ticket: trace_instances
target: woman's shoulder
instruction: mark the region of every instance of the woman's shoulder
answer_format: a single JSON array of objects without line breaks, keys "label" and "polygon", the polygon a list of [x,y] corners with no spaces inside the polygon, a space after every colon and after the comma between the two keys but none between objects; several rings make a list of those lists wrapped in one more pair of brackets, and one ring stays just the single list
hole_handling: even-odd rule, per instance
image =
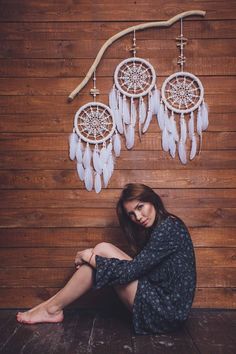
[{"label": "woman's shoulder", "polygon": [[163,219],[158,223],[155,225],[152,231],[152,234],[156,234],[157,233],[161,234],[167,232],[169,232],[168,233],[174,229],[176,231],[182,230],[188,232],[187,228],[183,221],[181,219],[174,215],[169,215]]}]

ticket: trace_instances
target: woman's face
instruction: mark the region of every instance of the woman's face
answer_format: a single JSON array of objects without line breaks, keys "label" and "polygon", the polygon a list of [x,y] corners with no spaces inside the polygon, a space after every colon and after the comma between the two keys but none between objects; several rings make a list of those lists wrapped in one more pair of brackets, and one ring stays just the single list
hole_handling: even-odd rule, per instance
[{"label": "woman's face", "polygon": [[156,216],[156,211],[152,203],[147,202],[143,202],[138,200],[131,200],[133,201],[128,201],[124,203],[124,207],[127,213],[131,220],[137,224],[147,228],[151,227],[154,223]]}]

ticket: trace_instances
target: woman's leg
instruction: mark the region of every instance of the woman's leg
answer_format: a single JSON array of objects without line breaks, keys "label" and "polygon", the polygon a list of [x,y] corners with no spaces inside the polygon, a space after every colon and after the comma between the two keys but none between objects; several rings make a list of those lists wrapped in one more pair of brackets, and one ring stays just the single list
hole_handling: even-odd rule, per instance
[{"label": "woman's leg", "polygon": [[[84,264],[75,272],[63,289],[62,289],[55,295],[48,300],[28,311],[23,313],[19,312],[17,316],[17,321],[31,324],[41,322],[61,322],[63,319],[63,308],[78,298],[91,288],[93,283],[93,270],[88,264]],[[120,259],[124,259],[131,260],[132,258],[112,244],[103,242],[94,247],[93,253],[109,258],[114,257]],[[131,310],[133,305],[134,298],[136,293],[138,281],[137,280],[128,284],[120,285],[114,287],[119,296],[126,306]]]},{"label": "woman's leg", "polygon": [[84,264],[76,271],[68,282],[63,289],[62,289],[55,295],[48,300],[26,312],[22,313],[20,311],[17,315],[17,321],[31,324],[41,322],[61,322],[63,319],[63,308],[78,298],[91,288],[93,283],[92,275],[93,271],[89,265]]},{"label": "woman's leg", "polygon": [[[130,311],[132,311],[135,296],[137,289],[138,283],[138,279],[127,284],[114,286],[114,288],[120,298]],[[123,260],[132,260],[132,258],[124,252],[112,244],[107,242],[103,242],[95,246],[93,253],[109,258],[113,258],[111,257],[117,258]]]}]

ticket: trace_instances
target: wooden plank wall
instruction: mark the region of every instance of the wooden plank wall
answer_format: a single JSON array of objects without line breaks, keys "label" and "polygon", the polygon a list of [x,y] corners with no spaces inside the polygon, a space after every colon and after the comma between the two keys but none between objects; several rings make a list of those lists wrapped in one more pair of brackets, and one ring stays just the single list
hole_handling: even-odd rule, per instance
[{"label": "wooden plank wall", "polygon": [[[119,0],[88,1],[56,0],[50,1],[21,0],[2,0],[0,6],[1,19],[0,84],[0,186],[1,190],[0,243],[0,307],[28,307],[40,302],[62,286],[73,270],[73,261],[76,250],[90,247],[103,240],[112,242],[126,250],[126,244],[118,228],[114,209],[116,200],[123,185],[128,182],[142,182],[151,186],[162,196],[168,209],[182,218],[190,228],[196,251],[198,271],[198,286],[194,307],[235,308],[236,210],[236,163],[235,159],[236,139],[236,88],[235,84],[236,66],[236,1],[207,1],[147,0],[143,1]],[[184,33],[189,40],[186,50],[187,63],[185,69],[200,77],[205,88],[205,95],[210,111],[210,126],[203,138],[203,146],[200,156],[184,166],[161,151],[159,128],[154,120],[141,143],[137,140],[134,148],[131,152],[123,148],[121,157],[117,159],[114,173],[108,188],[98,195],[86,191],[76,175],[74,162],[69,161],[67,141],[72,128],[73,116],[78,107],[91,99],[88,94],[92,81],[84,88],[79,98],[68,105],[67,96],[84,77],[104,41],[117,32],[134,24],[151,21],[166,20],[180,12],[195,9],[207,10],[206,18],[195,17],[184,22]],[[151,61],[158,73],[158,88],[168,75],[177,70],[176,59],[178,54],[174,40],[179,33],[179,23],[167,29],[150,29],[137,33],[138,55]],[[131,36],[126,36],[108,49],[97,71],[97,83],[101,91],[100,100],[106,103],[108,93],[112,85],[114,69],[119,62],[130,55],[128,49],[131,44]]]}]

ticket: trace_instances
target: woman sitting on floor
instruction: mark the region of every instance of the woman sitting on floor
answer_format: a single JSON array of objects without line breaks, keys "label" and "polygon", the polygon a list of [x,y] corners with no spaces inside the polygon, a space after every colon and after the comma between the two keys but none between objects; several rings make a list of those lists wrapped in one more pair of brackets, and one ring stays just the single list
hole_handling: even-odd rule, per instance
[{"label": "woman sitting on floor", "polygon": [[98,244],[94,247],[80,251],[76,254],[75,263],[77,269],[67,284],[58,293],[48,300],[26,312],[18,312],[17,321],[29,324],[45,322],[61,322],[63,318],[63,308],[92,288],[97,289],[107,286],[113,286],[120,298],[132,313],[135,333],[140,334],[165,333],[179,328],[187,318],[193,301],[196,284],[196,272],[194,251],[192,242],[185,224],[177,217],[167,212],[160,197],[149,187],[142,184],[127,184],[123,190],[117,205],[117,213],[120,225],[128,239],[132,249],[136,254],[134,259],[112,244],[103,242]]}]

